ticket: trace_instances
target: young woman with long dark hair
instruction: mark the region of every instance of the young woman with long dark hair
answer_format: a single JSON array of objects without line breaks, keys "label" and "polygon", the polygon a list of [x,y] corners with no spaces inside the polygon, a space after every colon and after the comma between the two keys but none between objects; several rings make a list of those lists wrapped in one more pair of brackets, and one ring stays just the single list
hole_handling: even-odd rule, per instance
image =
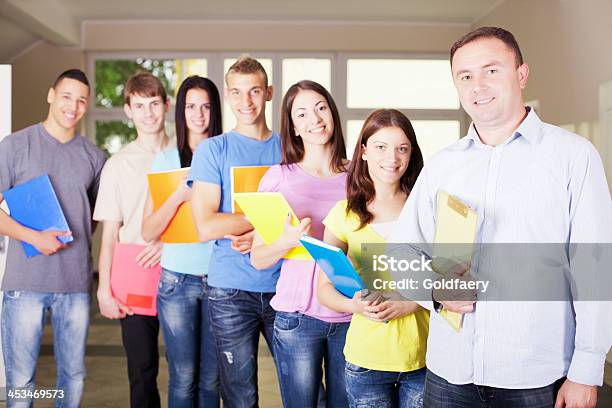
[{"label": "young woman with long dark hair", "polygon": [[[282,162],[268,171],[260,183],[260,191],[282,192],[301,222],[295,227],[287,221],[284,232],[276,242],[266,246],[260,237],[256,237],[252,248],[251,263],[260,270],[276,263],[291,249],[299,245],[301,235],[307,232],[314,237],[323,238],[322,220],[334,203],[345,197],[346,171],[347,162],[341,124],[336,106],[329,92],[318,83],[303,80],[290,87],[283,99],[281,117]],[[274,297],[270,303],[276,312],[273,341],[273,349],[284,407],[315,407],[319,398],[323,364],[325,368],[326,398],[327,406],[336,407],[347,406],[346,391],[344,379],[344,357],[342,353],[350,314],[336,312],[321,305],[316,298],[317,285],[316,264],[311,260],[284,259]]]},{"label": "young woman with long dark hair", "polygon": [[[212,243],[194,243],[189,244],[164,244],[161,260],[162,270],[157,299],[158,315],[165,343],[169,369],[168,407],[219,407],[219,378],[216,351],[208,317],[208,298],[207,275]],[[218,90],[213,81],[199,76],[190,76],[183,81],[177,93],[175,118],[177,146],[159,153],[152,167],[152,171],[168,171],[190,166],[193,152],[201,140],[221,134],[221,104]],[[148,241],[158,239],[171,221],[182,203],[190,200],[191,190],[183,179],[174,192],[158,210],[154,212],[150,196],[146,204],[142,230],[142,237]]]}]

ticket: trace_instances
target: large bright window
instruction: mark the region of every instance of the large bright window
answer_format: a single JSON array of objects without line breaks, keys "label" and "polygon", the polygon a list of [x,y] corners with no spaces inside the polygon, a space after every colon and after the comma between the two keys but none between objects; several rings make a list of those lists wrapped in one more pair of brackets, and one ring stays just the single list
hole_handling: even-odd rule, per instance
[{"label": "large bright window", "polygon": [[[447,56],[412,56],[408,54],[341,53],[251,53],[253,57],[259,60],[268,74],[269,82],[274,88],[273,100],[266,105],[266,116],[269,127],[278,131],[280,122],[280,108],[283,95],[292,84],[304,79],[315,80],[331,92],[338,107],[344,130],[348,156],[352,155],[356,139],[364,120],[371,111],[378,108],[397,108],[412,121],[425,161],[437,151],[455,141],[467,130],[466,116],[462,113],[452,81]],[[222,97],[225,86],[224,75],[240,53],[204,53],[144,55],[99,53],[89,56],[89,76],[95,79],[95,100],[88,116],[88,135],[110,155],[135,137],[135,131],[123,112],[123,87],[130,75],[139,70],[147,70],[158,76],[166,88],[173,105],[177,89],[183,79],[190,75],[208,76],[218,87]],[[235,119],[228,104],[223,102],[223,129],[227,131],[235,126]],[[169,134],[173,134],[174,106],[167,116],[167,127]]]},{"label": "large bright window", "polygon": [[328,58],[285,58],[282,62],[282,93],[284,95],[290,86],[302,80],[311,80],[317,82],[331,92],[331,60]]},{"label": "large bright window", "polygon": [[377,108],[382,107],[404,109],[459,109],[459,101],[452,80],[449,61],[445,60],[376,59],[347,59],[347,108]]},{"label": "large bright window", "polygon": [[[412,120],[411,123],[417,137],[417,142],[423,156],[425,162],[434,154],[443,148],[458,140],[460,136],[460,122],[456,120]],[[347,157],[351,158],[353,154],[364,120],[348,120],[346,126],[346,141]]]},{"label": "large bright window", "polygon": [[425,161],[438,151],[459,139],[466,129],[466,117],[461,109],[456,91],[453,85],[449,62],[446,57],[388,55],[340,54],[339,58],[341,73],[346,78],[342,92],[336,94],[342,107],[341,111],[345,126],[345,135],[348,158],[352,156],[356,141],[366,117],[375,109],[384,108],[398,109],[410,119]]},{"label": "large bright window", "polygon": [[[174,107],[176,93],[182,81],[190,75],[208,76],[208,62],[206,58],[195,57],[191,58],[137,57],[121,55],[103,55],[90,61],[90,69],[93,69],[94,87],[94,102],[89,112],[88,132],[99,147],[109,155],[113,154],[136,137],[136,133],[132,123],[127,119],[123,110],[124,100],[123,94],[126,81],[135,73],[139,71],[149,71],[161,80],[170,101]],[[169,135],[174,135],[174,109],[166,114],[166,127]]]}]

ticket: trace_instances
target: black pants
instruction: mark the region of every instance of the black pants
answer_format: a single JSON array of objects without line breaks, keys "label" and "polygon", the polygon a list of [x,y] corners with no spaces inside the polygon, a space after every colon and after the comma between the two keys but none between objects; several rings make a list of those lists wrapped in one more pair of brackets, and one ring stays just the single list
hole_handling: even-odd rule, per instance
[{"label": "black pants", "polygon": [[159,324],[157,317],[133,315],[120,320],[121,324],[123,345],[126,352],[128,367],[128,375],[130,387],[130,407],[135,408],[160,408],[160,398],[157,386],[157,378],[159,366],[158,336]]}]

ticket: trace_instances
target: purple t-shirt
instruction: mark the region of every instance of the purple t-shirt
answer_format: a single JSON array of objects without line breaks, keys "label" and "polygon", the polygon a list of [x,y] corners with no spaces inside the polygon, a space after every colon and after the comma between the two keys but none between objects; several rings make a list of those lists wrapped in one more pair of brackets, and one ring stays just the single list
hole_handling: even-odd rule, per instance
[{"label": "purple t-shirt", "polygon": [[[319,239],[323,238],[324,226],[321,222],[336,202],[346,198],[346,172],[335,177],[324,179],[313,176],[307,173],[295,164],[290,165],[275,165],[268,170],[260,182],[259,191],[266,192],[281,192],[299,218],[309,217],[313,220],[310,235]],[[328,322],[346,322],[351,320],[351,314],[336,312],[320,304],[317,299],[317,292],[318,272],[314,261],[283,259],[280,275],[276,288],[276,293],[271,302],[272,307],[277,311],[290,312],[300,312],[312,317]]]}]

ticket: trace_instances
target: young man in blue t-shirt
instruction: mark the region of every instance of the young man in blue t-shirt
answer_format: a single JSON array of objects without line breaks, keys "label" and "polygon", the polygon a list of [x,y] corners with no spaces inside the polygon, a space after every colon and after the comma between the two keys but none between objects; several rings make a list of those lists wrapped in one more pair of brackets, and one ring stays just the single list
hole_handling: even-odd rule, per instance
[{"label": "young man in blue t-shirt", "polygon": [[272,87],[268,86],[266,73],[259,62],[247,56],[243,56],[232,65],[226,75],[225,97],[236,117],[237,125],[233,130],[204,141],[198,146],[192,161],[190,179],[194,180],[192,199],[194,218],[201,241],[215,240],[208,277],[210,319],[217,346],[221,380],[221,392],[225,407],[257,406],[257,355],[259,336],[262,331],[271,351],[275,313],[269,303],[274,294],[280,265],[263,270],[257,270],[251,266],[249,253],[253,235],[253,227],[242,214],[232,214],[230,168],[234,166],[270,165],[280,163],[281,156],[279,135],[271,131],[266,124],[265,105],[272,97]]}]

